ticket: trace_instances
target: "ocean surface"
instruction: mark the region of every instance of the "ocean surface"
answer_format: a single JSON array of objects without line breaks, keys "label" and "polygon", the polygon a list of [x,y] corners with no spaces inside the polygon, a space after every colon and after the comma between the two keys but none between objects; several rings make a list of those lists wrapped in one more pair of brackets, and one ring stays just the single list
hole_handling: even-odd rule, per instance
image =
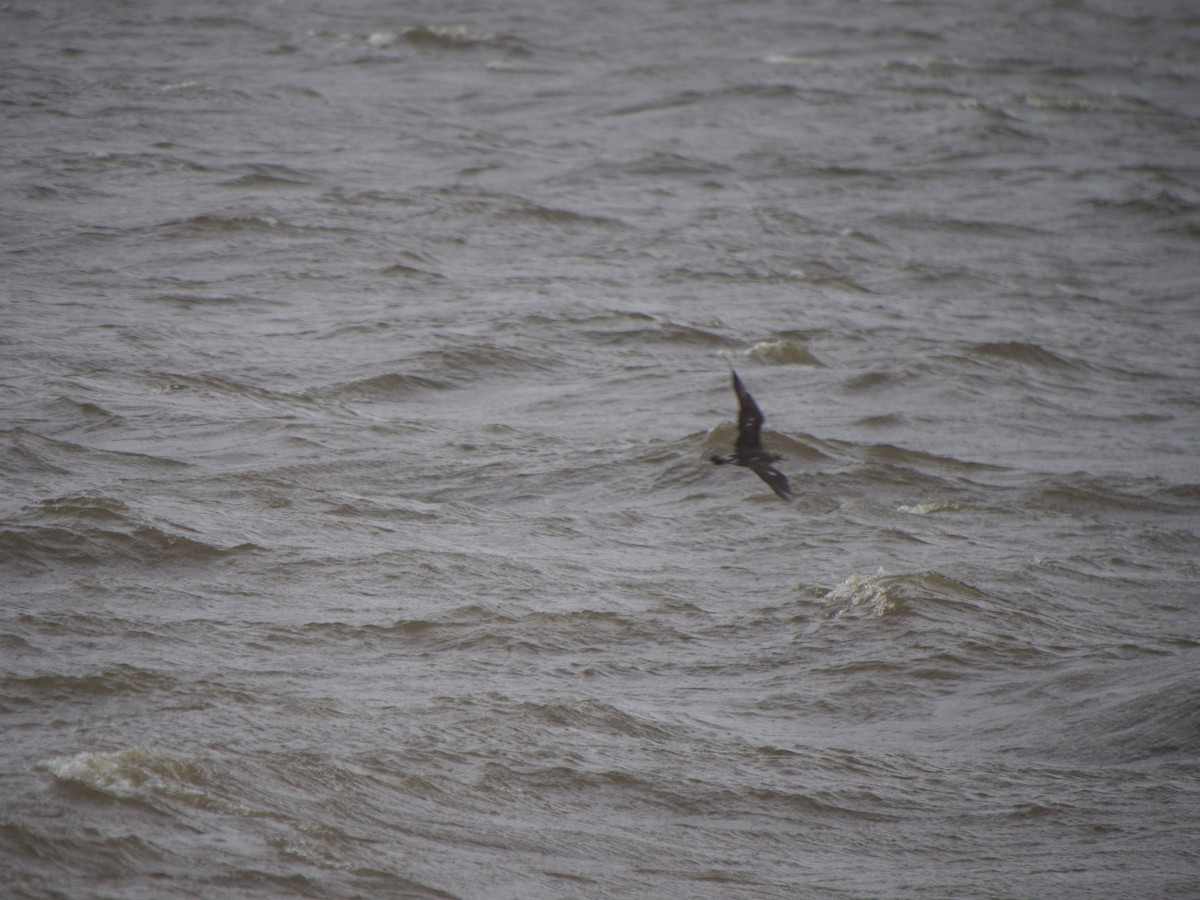
[{"label": "ocean surface", "polygon": [[[1200,13],[1192,2],[894,0],[506,1],[17,0],[0,4],[0,888],[4,898],[1175,898],[1200,896]],[[710,464],[735,438],[734,368],[766,413],[765,439],[797,495],[786,504],[748,470]]]}]

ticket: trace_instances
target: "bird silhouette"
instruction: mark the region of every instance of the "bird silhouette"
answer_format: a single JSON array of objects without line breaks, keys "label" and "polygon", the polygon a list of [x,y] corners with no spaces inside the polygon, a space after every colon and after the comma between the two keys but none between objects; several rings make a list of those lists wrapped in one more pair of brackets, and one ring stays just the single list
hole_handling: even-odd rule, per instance
[{"label": "bird silhouette", "polygon": [[713,455],[711,461],[719,465],[731,463],[749,468],[769,486],[777,496],[786,501],[793,500],[789,480],[771,464],[784,457],[764,451],[761,440],[761,430],[764,420],[762,412],[749,392],[744,386],[736,372],[731,369],[733,389],[739,401],[738,432],[733,454],[729,456]]}]

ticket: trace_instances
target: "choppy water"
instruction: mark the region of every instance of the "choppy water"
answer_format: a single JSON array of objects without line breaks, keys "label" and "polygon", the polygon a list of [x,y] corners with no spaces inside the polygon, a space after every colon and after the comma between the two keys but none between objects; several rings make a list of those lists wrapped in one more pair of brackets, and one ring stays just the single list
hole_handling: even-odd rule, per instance
[{"label": "choppy water", "polygon": [[[1200,894],[1200,462],[1200,18],[1186,4],[906,2],[251,4],[12,2],[0,9],[2,160],[0,611],[0,857],[7,897],[1177,897]],[[798,499],[783,504],[749,472],[706,462],[733,440],[732,364],[758,399]]]}]

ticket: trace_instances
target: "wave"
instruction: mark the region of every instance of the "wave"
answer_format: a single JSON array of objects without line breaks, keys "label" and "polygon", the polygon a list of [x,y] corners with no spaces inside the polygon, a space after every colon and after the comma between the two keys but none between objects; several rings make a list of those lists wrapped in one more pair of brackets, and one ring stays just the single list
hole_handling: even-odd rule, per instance
[{"label": "wave", "polygon": [[1188,483],[1161,487],[1155,494],[1168,498],[1173,501],[1182,501],[1190,507],[1200,501],[1200,483]]},{"label": "wave", "polygon": [[604,231],[624,231],[629,228],[623,221],[611,217],[589,214],[566,208],[546,205],[518,195],[484,190],[468,185],[459,184],[427,192],[427,198],[442,214],[486,216],[491,218],[507,232],[512,232],[525,223],[554,226],[556,233],[584,231],[590,233],[597,229]]},{"label": "wave", "polygon": [[824,368],[825,364],[809,351],[803,343],[788,337],[758,342],[746,352],[747,357],[770,365],[797,365]]},{"label": "wave", "polygon": [[465,25],[443,26],[412,25],[396,31],[384,30],[375,31],[361,39],[369,45],[378,48],[385,48],[400,43],[416,48],[439,50],[470,50],[478,48],[501,49],[513,54],[527,55],[529,50],[526,44],[515,37],[478,32]]},{"label": "wave", "polygon": [[957,512],[965,509],[964,504],[958,501],[942,498],[936,498],[913,505],[901,505],[898,511],[924,516],[950,512]]},{"label": "wave", "polygon": [[762,261],[746,262],[727,260],[719,261],[725,268],[713,268],[714,260],[709,256],[705,256],[702,262],[694,265],[680,265],[664,270],[664,277],[672,280],[706,282],[726,282],[732,284],[791,284],[802,278],[813,284],[828,284],[834,282],[839,286],[859,293],[868,292],[867,288],[847,278],[809,278],[805,272],[792,268],[776,268]]},{"label": "wave", "polygon": [[234,398],[238,400],[250,400],[272,408],[289,405],[303,404],[304,398],[293,394],[276,391],[223,375],[210,373],[186,374],[168,371],[145,372],[140,377],[142,381],[149,384],[155,393],[168,394],[179,394],[185,392],[194,392],[213,397]]},{"label": "wave", "polygon": [[101,450],[64,440],[46,437],[24,428],[19,427],[8,431],[0,431],[0,471],[11,477],[34,474],[71,475],[80,471],[87,471],[93,480],[98,476],[123,476],[176,473],[189,467],[187,463],[170,458],[127,451]]},{"label": "wave", "polygon": [[551,371],[563,362],[560,356],[544,347],[527,350],[486,341],[480,341],[469,345],[424,350],[417,354],[414,361],[419,369],[435,377],[440,376],[459,384],[475,382],[480,379],[498,376],[527,376],[532,373]]},{"label": "wave", "polygon": [[866,416],[858,419],[853,423],[857,426],[868,428],[892,429],[904,428],[912,424],[906,416],[896,413],[884,413],[876,415]]},{"label": "wave", "polygon": [[447,276],[439,272],[400,262],[396,262],[379,269],[380,273],[384,276],[418,280],[428,284],[446,280]]},{"label": "wave", "polygon": [[196,293],[184,291],[172,291],[164,293],[146,296],[143,301],[149,304],[160,304],[182,310],[210,310],[221,307],[260,308],[279,307],[287,305],[284,301],[244,294],[228,294]]},{"label": "wave", "polygon": [[[28,815],[21,821],[11,820],[0,826],[0,844],[5,855],[7,888],[12,890],[11,897],[65,897],[63,885],[69,883],[82,884],[99,878],[112,883],[119,874],[137,876],[144,873],[161,871],[167,863],[160,842],[143,838],[124,829],[115,834],[102,829],[65,827],[60,816],[48,822],[45,816]],[[161,895],[161,885],[147,891],[147,895]],[[141,893],[133,888],[127,892],[130,896]]]},{"label": "wave", "polygon": [[164,235],[170,238],[182,240],[190,240],[210,234],[234,237],[257,233],[266,233],[288,230],[302,231],[304,229],[294,229],[276,216],[266,213],[238,213],[220,214],[210,213],[162,222],[158,227]]},{"label": "wave", "polygon": [[1160,217],[1189,217],[1199,208],[1200,204],[1186,199],[1173,191],[1161,190],[1151,196],[1122,200],[1116,200],[1104,198],[1090,201],[1092,207],[1100,211],[1111,211],[1141,216]]},{"label": "wave", "polygon": [[532,373],[545,373],[553,370],[561,361],[556,355],[540,347],[537,352],[481,341],[474,344],[418,351],[411,359],[409,366],[416,372],[389,372],[312,389],[303,396],[318,399],[386,401],[400,400],[415,393],[465,387],[485,379],[500,377],[527,377]]},{"label": "wave", "polygon": [[[961,672],[979,665],[1004,665],[1050,655],[1044,650],[1060,637],[1058,625],[1040,611],[1026,611],[1010,600],[934,570],[915,573],[853,574],[818,598],[821,615],[811,630],[820,631],[830,622],[848,623],[875,620],[908,624],[906,650],[894,645],[891,651],[912,654],[902,662],[910,671],[915,658],[928,666],[930,672]],[[859,665],[875,666],[884,663],[880,660]],[[1039,643],[1034,635],[1039,634],[1045,639]]]},{"label": "wave", "polygon": [[731,171],[728,166],[698,157],[663,151],[656,151],[632,159],[604,160],[586,163],[550,180],[549,184],[565,188],[581,183],[601,182],[638,176],[654,179],[706,179]]},{"label": "wave", "polygon": [[968,352],[972,355],[1004,360],[1022,365],[1051,369],[1064,369],[1086,367],[1084,363],[1068,359],[1051,352],[1035,344],[1015,341],[1011,342],[986,342],[973,345]]},{"label": "wave", "polygon": [[919,471],[926,469],[938,471],[971,472],[1004,472],[1005,467],[961,459],[903,447],[887,443],[863,445],[845,445],[845,452],[856,454],[865,461]]},{"label": "wave", "polygon": [[220,547],[150,526],[138,526],[127,531],[98,529],[86,530],[46,527],[16,527],[0,531],[0,551],[9,557],[10,564],[19,564],[24,568],[52,570],[59,565],[93,566],[123,560],[149,564],[160,564],[166,562],[204,562],[262,549],[249,543],[228,547]]},{"label": "wave", "polygon": [[15,705],[44,706],[48,704],[79,703],[90,706],[104,697],[170,693],[179,688],[179,683],[173,678],[123,664],[119,664],[86,674],[51,674],[20,676],[8,675],[3,680],[5,703]]},{"label": "wave", "polygon": [[1105,751],[1123,761],[1142,761],[1150,759],[1172,759],[1191,764],[1200,752],[1200,704],[1194,690],[1195,645],[1167,662],[1165,666],[1153,666],[1140,662],[1130,679],[1122,682],[1120,691],[1110,693],[1095,704],[1072,704],[1076,712],[1067,716],[1068,728],[1077,733],[1079,737],[1102,745]]},{"label": "wave", "polygon": [[774,83],[770,84],[739,84],[707,90],[686,89],[666,96],[633,104],[628,104],[609,111],[605,115],[615,117],[652,113],[684,107],[695,107],[730,101],[740,106],[756,100],[764,100],[770,105],[780,101],[791,103],[803,95],[807,97],[807,92],[791,84]]},{"label": "wave", "polygon": [[183,801],[190,805],[202,808],[212,808],[209,776],[203,767],[165,752],[139,747],[109,752],[87,752],[51,759],[41,763],[39,767],[53,776],[60,784],[122,800],[140,800],[157,809],[159,798]]},{"label": "wave", "polygon": [[1051,672],[1041,671],[1030,681],[1015,672],[999,703],[994,687],[986,687],[983,698],[968,692],[953,705],[956,727],[966,740],[1029,755],[1066,760],[1071,764],[1140,765],[1152,761],[1192,763],[1200,751],[1200,705],[1193,687],[1197,646],[1195,642],[1176,651],[1153,651],[1141,644],[1105,647],[1083,657],[1067,658]]},{"label": "wave", "polygon": [[66,396],[61,396],[46,405],[45,410],[49,417],[70,423],[70,430],[87,433],[121,427],[127,424],[128,419],[94,402],[77,400]]},{"label": "wave", "polygon": [[911,374],[898,372],[890,370],[871,370],[851,377],[843,383],[843,388],[848,391],[858,393],[899,386],[910,378]]},{"label": "wave", "polygon": [[821,599],[829,608],[828,616],[832,618],[862,614],[878,617],[902,615],[920,598],[929,594],[926,582],[937,575],[885,575],[851,574],[840,584],[826,593]]},{"label": "wave", "polygon": [[907,212],[886,214],[876,217],[876,222],[908,231],[925,231],[944,232],[956,235],[983,236],[1027,240],[1036,239],[1046,233],[1034,227],[1009,223],[974,220],[963,220],[941,215],[921,212]]},{"label": "wave", "polygon": [[607,703],[595,700],[584,700],[580,702],[523,702],[506,714],[524,719],[541,726],[575,729],[621,737],[630,737],[649,740],[666,741],[685,733],[683,729],[670,727],[661,720],[638,716]]},{"label": "wave", "polygon": [[226,186],[240,190],[260,188],[283,189],[312,186],[316,179],[309,174],[291,167],[279,164],[246,164],[236,167],[244,173],[222,183]]},{"label": "wave", "polygon": [[262,549],[249,541],[227,546],[217,544],[184,527],[151,520],[132,509],[121,500],[96,491],[87,491],[48,499],[25,509],[0,531],[0,552],[26,568],[51,569],[61,564],[86,565],[109,563],[116,559],[148,564],[205,562],[253,552]]},{"label": "wave", "polygon": [[375,376],[326,386],[308,391],[307,396],[314,399],[390,401],[405,398],[417,392],[433,390],[443,390],[453,387],[452,382],[419,375],[396,373],[386,373]]},{"label": "wave", "polygon": [[[501,599],[498,605],[467,604],[446,612],[412,616],[389,623],[312,622],[299,625],[256,623],[250,626],[264,646],[326,647],[345,644],[347,648],[403,648],[405,652],[420,655],[439,655],[451,652],[492,652],[557,655],[574,660],[579,652],[601,647],[641,646],[647,642],[688,641],[689,635],[664,628],[661,623],[606,609],[584,609],[567,612],[540,612],[527,608],[528,590],[512,590],[514,584],[528,586],[530,576],[537,570],[482,555],[463,556],[450,562],[453,567],[467,566],[482,579],[490,576],[489,593]],[[615,674],[622,664],[607,659],[575,672],[587,675]],[[435,565],[443,554],[421,554],[417,565]],[[439,573],[426,573],[437,577],[429,579],[431,586],[445,581]],[[500,571],[507,564],[513,571]]]},{"label": "wave", "polygon": [[[828,826],[840,821],[895,821],[895,811],[881,798],[856,788],[822,787],[823,766],[806,760],[809,766],[803,777],[757,778],[728,770],[730,758],[747,760],[747,754],[754,754],[760,762],[762,755],[741,745],[720,747],[720,762],[712,761],[725,774],[720,778],[683,778],[651,757],[644,761],[645,769],[635,766],[636,747],[648,744],[677,747],[688,754],[703,754],[682,730],[656,728],[654,735],[621,735],[639,739],[620,767],[610,767],[573,754],[554,764],[533,763],[497,756],[482,768],[474,789],[492,800],[522,800],[534,794],[545,804],[566,811],[577,807],[583,795],[593,804],[636,802],[685,817],[716,817],[725,822],[730,816],[751,815],[766,822],[793,823],[799,820],[818,820]],[[777,770],[795,768],[799,777],[800,763],[780,762],[774,766]],[[546,728],[543,722],[530,722],[529,729]]]},{"label": "wave", "polygon": [[1195,515],[1195,508],[1186,491],[1180,492],[1167,488],[1157,479],[1126,479],[1104,478],[1081,472],[1042,479],[1039,483],[1022,491],[1021,507],[1047,511],[1086,513],[1108,512],[1140,515],[1177,513],[1189,516]]},{"label": "wave", "polygon": [[728,348],[739,346],[738,342],[713,329],[673,320],[666,317],[631,311],[614,311],[599,315],[588,316],[579,322],[580,335],[597,344],[648,345],[664,344],[685,346]]},{"label": "wave", "polygon": [[1169,114],[1167,109],[1140,97],[1115,93],[1095,94],[1076,93],[1064,94],[1050,94],[1030,92],[1018,99],[1031,109],[1075,113],[1120,112],[1146,112],[1156,114]]}]

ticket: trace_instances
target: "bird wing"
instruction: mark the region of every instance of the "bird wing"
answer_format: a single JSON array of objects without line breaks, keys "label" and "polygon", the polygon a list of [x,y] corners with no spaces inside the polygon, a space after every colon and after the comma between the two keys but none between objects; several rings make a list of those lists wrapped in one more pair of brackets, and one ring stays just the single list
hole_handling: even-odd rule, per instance
[{"label": "bird wing", "polygon": [[732,371],[732,384],[739,401],[738,428],[738,435],[735,446],[736,456],[746,457],[762,450],[760,431],[764,421],[764,416],[751,395],[745,388],[736,373]]},{"label": "bird wing", "polygon": [[775,494],[783,500],[789,501],[793,499],[789,482],[786,476],[770,465],[761,463],[751,467],[754,472],[766,483],[771,487]]}]

